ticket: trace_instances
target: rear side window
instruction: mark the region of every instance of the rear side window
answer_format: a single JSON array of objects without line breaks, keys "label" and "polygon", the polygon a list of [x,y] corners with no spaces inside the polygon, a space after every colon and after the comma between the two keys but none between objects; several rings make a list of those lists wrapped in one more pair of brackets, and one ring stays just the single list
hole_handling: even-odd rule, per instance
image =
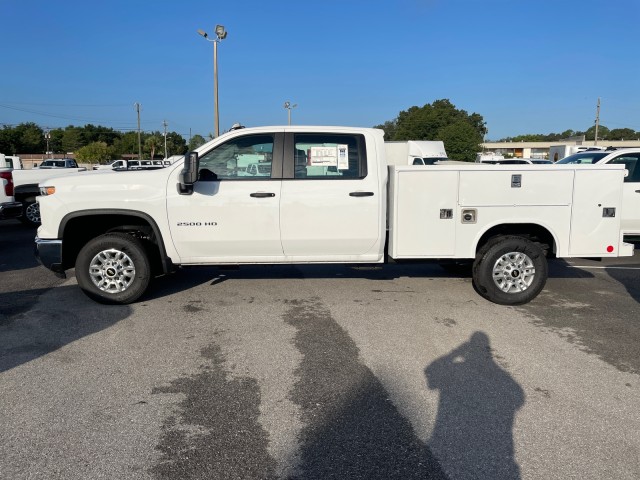
[{"label": "rear side window", "polygon": [[294,179],[357,179],[367,177],[365,142],[363,135],[323,134],[294,134]]}]

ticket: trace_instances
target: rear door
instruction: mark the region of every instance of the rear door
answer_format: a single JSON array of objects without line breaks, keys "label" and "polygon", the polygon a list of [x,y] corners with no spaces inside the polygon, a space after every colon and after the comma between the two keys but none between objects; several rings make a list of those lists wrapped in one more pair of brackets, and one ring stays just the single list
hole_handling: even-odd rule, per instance
[{"label": "rear door", "polygon": [[621,228],[625,233],[634,234],[640,234],[640,153],[622,153],[621,155],[609,161],[610,164],[623,164],[628,172],[624,180],[623,191],[623,202],[621,216]]},{"label": "rear door", "polygon": [[312,261],[354,261],[363,260],[362,256],[375,254],[379,247],[383,201],[378,183],[378,171],[374,168],[368,169],[366,140],[363,134],[311,133],[299,133],[291,132],[286,135],[283,179],[280,206],[281,238],[285,256]]}]

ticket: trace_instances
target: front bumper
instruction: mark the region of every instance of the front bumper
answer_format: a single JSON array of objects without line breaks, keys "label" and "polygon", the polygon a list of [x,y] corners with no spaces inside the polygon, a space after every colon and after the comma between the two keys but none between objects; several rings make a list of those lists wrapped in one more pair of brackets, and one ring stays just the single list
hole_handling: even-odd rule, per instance
[{"label": "front bumper", "polygon": [[62,240],[48,240],[35,237],[35,256],[41,264],[52,271],[61,278],[66,278],[66,275],[62,266]]},{"label": "front bumper", "polygon": [[22,203],[18,202],[8,202],[0,204],[0,219],[9,219],[16,218],[22,215]]}]

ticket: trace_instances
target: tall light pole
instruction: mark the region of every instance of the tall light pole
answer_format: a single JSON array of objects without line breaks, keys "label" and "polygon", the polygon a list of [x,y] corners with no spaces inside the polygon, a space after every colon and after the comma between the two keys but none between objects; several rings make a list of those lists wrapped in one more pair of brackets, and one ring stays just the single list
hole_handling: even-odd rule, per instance
[{"label": "tall light pole", "polygon": [[223,25],[216,25],[215,30],[215,38],[211,39],[205,31],[199,29],[196,31],[208,41],[214,44],[213,54],[214,72],[214,135],[215,137],[219,136],[219,122],[218,99],[218,83],[217,60],[217,43],[226,38],[228,33],[225,29]]},{"label": "tall light pole", "polygon": [[292,109],[297,107],[297,104],[292,104],[288,101],[287,100],[284,104],[284,108],[288,110],[288,125],[291,125],[291,111]]},{"label": "tall light pole", "polygon": [[164,134],[163,132],[164,138],[164,159],[167,159],[167,128],[168,124],[165,119],[164,121],[163,119]]},{"label": "tall light pole", "polygon": [[594,145],[595,146],[597,146],[598,136],[599,123],[600,109],[600,97],[598,97],[596,115],[595,124]]},{"label": "tall light pole", "polygon": [[140,120],[140,112],[141,104],[137,102],[133,104],[135,109],[136,109],[137,113],[137,122],[138,144],[138,160],[141,160],[142,155],[141,154],[141,141]]}]

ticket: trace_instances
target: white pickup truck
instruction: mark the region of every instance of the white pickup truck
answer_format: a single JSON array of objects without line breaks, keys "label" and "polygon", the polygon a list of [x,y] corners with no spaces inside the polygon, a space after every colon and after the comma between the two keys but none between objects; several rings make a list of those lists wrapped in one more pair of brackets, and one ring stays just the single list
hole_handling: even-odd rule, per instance
[{"label": "white pickup truck", "polygon": [[95,165],[91,168],[94,170],[128,170],[151,169],[163,168],[171,165],[171,161],[167,159],[165,160],[128,160],[120,159],[105,165]]},{"label": "white pickup truck", "polygon": [[20,220],[27,225],[32,226],[36,226],[40,224],[40,218],[39,205],[36,201],[37,196],[40,194],[39,183],[49,178],[73,174],[86,171],[86,167],[78,167],[77,163],[72,159],[60,159],[56,160],[46,160],[37,168],[13,171],[13,177],[15,196],[16,201],[22,202],[22,213]]},{"label": "white pickup truck", "polygon": [[[125,304],[135,301],[144,293],[152,276],[169,272],[177,266],[237,264],[318,263],[382,263],[386,260],[465,259],[473,260],[473,281],[479,294],[498,304],[516,305],[530,301],[543,289],[547,276],[546,254],[561,257],[609,257],[633,255],[633,246],[622,241],[619,212],[622,200],[623,167],[521,166],[517,167],[479,165],[387,166],[382,130],[361,128],[292,126],[251,128],[231,131],[204,145],[167,168],[149,171],[91,172],[73,177],[52,178],[41,184],[42,195],[38,197],[42,219],[36,239],[36,253],[41,263],[63,277],[66,270],[74,267],[79,287],[90,297],[100,302]],[[238,167],[239,159],[249,157],[271,175],[248,175]]]},{"label": "white pickup truck", "polygon": [[6,167],[0,167],[0,220],[18,218],[22,213],[22,204],[15,201],[14,194],[13,176],[12,175],[13,169]]},{"label": "white pickup truck", "polygon": [[14,194],[14,190],[13,171],[22,168],[22,164],[19,157],[0,154],[0,220],[7,219],[18,218],[22,213],[22,207],[21,203],[15,201]]}]

